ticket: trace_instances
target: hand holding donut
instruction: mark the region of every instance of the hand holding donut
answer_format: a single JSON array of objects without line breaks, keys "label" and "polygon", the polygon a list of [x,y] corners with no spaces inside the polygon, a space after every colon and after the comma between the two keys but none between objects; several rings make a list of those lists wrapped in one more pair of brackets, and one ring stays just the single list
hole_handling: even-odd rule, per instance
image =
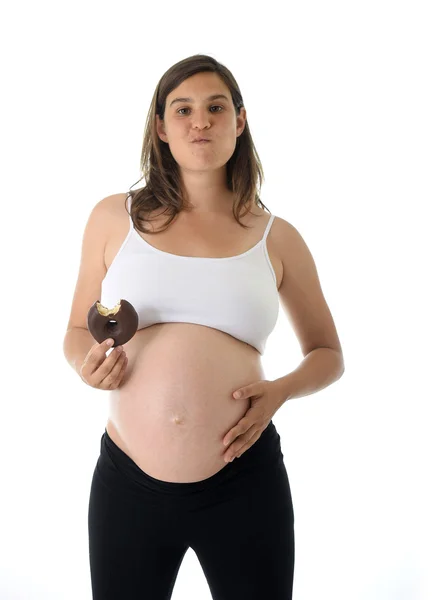
[{"label": "hand holding donut", "polygon": [[120,345],[112,350],[110,354],[106,357],[106,353],[110,347],[107,342],[109,340],[105,340],[101,343],[96,343],[89,351],[79,371],[79,375],[84,382],[97,389],[108,390],[116,389],[121,383],[125,374],[128,360],[122,346]]},{"label": "hand holding donut", "polygon": [[[116,389],[122,381],[127,368],[127,358],[122,345],[127,342],[133,337],[137,330],[139,318],[134,306],[126,300],[122,299],[110,310],[97,301],[90,307],[87,318],[88,329],[90,333],[98,343],[91,348],[80,369],[79,374],[83,381],[92,387],[99,389],[108,390]],[[106,353],[110,347],[107,343],[108,338],[113,340],[113,349],[107,358]]]}]

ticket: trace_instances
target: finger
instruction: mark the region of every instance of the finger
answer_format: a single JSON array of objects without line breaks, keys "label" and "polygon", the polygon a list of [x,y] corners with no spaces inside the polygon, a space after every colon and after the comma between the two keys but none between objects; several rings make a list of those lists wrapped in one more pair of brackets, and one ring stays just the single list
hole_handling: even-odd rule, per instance
[{"label": "finger", "polygon": [[104,352],[103,361],[98,363],[98,367],[93,371],[91,371],[88,377],[92,382],[93,385],[101,385],[102,381],[106,378],[111,371],[121,355],[122,350],[120,351],[117,349],[119,348],[123,349],[121,345],[120,347],[113,349],[107,357]]},{"label": "finger", "polygon": [[118,355],[117,360],[113,367],[97,384],[99,388],[104,389],[112,389],[116,387],[116,384],[119,377],[120,371],[124,363],[124,355]]},{"label": "finger", "polygon": [[245,434],[253,425],[249,423],[249,419],[247,417],[247,412],[246,415],[238,422],[236,426],[231,429],[226,435],[223,441],[225,446],[229,446],[236,438]]},{"label": "finger", "polygon": [[84,361],[83,370],[90,374],[94,373],[106,359],[106,352],[111,348],[107,345],[108,340],[104,340],[103,342],[94,344],[89,351]]},{"label": "finger", "polygon": [[123,355],[123,350],[124,350],[122,345],[113,348],[105,359],[104,359],[99,368],[101,367],[103,372],[108,372],[112,369],[114,365],[118,360],[119,356]]},{"label": "finger", "polygon": [[[115,349],[110,354],[93,375],[99,385],[105,384],[112,383],[118,374],[119,370],[122,365],[124,361],[125,353],[123,352],[123,348],[124,347],[120,346]],[[108,381],[108,377],[110,378]]]},{"label": "finger", "polygon": [[124,376],[126,370],[127,364],[127,358],[125,355],[121,360],[117,361],[116,365],[112,371],[103,383],[105,386],[107,383],[107,389],[113,389],[117,388],[120,384]]},{"label": "finger", "polygon": [[124,378],[127,370],[128,361],[127,356],[126,356],[124,360],[123,366],[122,366],[120,374],[119,379],[117,382],[117,387],[118,387]]},{"label": "finger", "polygon": [[252,446],[256,443],[256,442],[261,436],[262,431],[258,430],[246,444],[240,448],[236,454],[236,458],[238,458]]},{"label": "finger", "polygon": [[253,444],[256,440],[255,436],[257,431],[257,425],[252,425],[248,431],[236,438],[234,442],[226,449],[224,458],[227,463],[239,453],[244,451],[243,448],[248,447]]},{"label": "finger", "polygon": [[120,375],[127,364],[127,357],[125,353],[124,352],[120,360],[118,361],[117,361],[116,365],[113,370],[115,371],[117,369],[118,374]]}]

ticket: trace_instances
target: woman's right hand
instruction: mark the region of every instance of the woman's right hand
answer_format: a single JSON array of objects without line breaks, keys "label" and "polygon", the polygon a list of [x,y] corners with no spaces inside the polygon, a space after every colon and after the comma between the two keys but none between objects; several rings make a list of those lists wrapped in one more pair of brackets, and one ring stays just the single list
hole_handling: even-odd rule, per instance
[{"label": "woman's right hand", "polygon": [[96,343],[89,351],[79,371],[79,374],[83,381],[93,388],[104,390],[112,390],[118,388],[122,381],[127,367],[127,358],[122,345],[118,346],[112,350],[108,356],[105,355],[109,348],[106,339],[101,343]]}]

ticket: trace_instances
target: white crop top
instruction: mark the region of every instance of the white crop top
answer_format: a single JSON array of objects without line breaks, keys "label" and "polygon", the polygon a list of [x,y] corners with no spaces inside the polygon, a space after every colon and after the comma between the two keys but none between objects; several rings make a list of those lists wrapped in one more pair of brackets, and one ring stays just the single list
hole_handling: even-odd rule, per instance
[{"label": "white crop top", "polygon": [[[130,229],[102,282],[100,302],[107,308],[112,308],[122,299],[128,300],[135,308],[139,316],[138,330],[157,323],[174,322],[187,322],[215,328],[253,346],[262,356],[268,337],[276,325],[279,308],[279,301],[276,278],[266,247],[266,239],[274,218],[271,214],[262,239],[246,252],[235,256],[221,258],[191,257],[172,254],[158,249],[147,242],[136,230],[130,217]],[[129,196],[128,202],[129,214],[132,196]]]}]

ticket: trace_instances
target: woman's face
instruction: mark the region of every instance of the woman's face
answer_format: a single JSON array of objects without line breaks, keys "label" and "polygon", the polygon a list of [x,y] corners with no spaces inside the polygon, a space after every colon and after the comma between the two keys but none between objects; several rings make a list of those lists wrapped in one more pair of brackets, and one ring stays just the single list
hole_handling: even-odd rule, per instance
[{"label": "woman's face", "polygon": [[[246,112],[244,108],[240,108],[240,116],[236,115],[230,92],[228,88],[217,74],[209,72],[203,72],[192,76],[184,81],[167,96],[163,121],[156,115],[157,132],[161,140],[169,144],[169,149],[179,166],[191,170],[208,170],[220,168],[227,163],[234,153],[236,145],[236,138],[243,132],[246,118]],[[209,142],[200,144],[191,142],[195,137],[202,137],[209,138]],[[223,94],[223,96],[210,100],[209,96]],[[179,98],[183,98],[191,100],[175,100]]]}]

